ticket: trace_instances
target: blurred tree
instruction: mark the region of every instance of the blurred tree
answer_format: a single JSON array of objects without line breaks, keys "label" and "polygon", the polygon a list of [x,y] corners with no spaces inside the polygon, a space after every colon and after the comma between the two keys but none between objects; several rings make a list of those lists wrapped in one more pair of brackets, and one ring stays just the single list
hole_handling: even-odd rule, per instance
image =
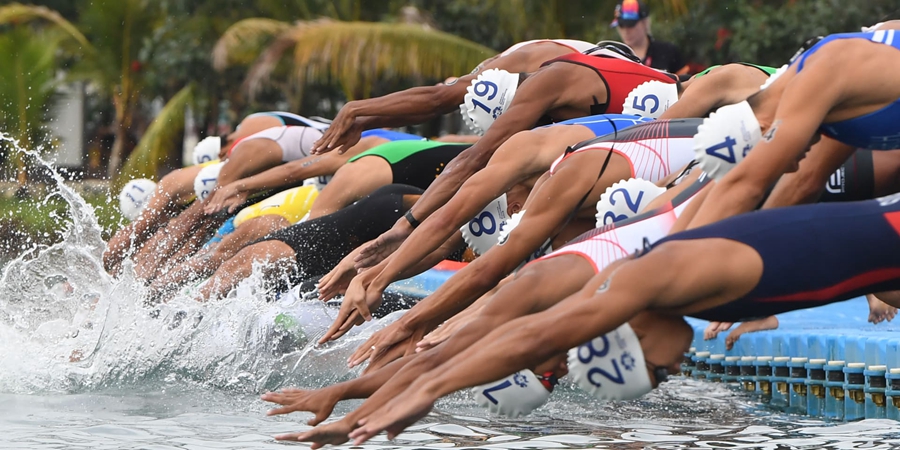
[{"label": "blurred tree", "polygon": [[[43,126],[46,121],[58,80],[55,55],[64,36],[51,30],[35,30],[26,26],[16,26],[10,31],[0,34],[0,58],[3,62],[0,66],[0,79],[4,80],[0,86],[0,128],[17,140],[23,148],[33,150],[48,144],[46,130]],[[15,169],[18,183],[23,186],[27,180],[27,174],[22,154],[6,148],[3,153],[11,157],[9,162]],[[0,147],[9,145],[1,142]]]},{"label": "blurred tree", "polygon": [[[268,80],[286,52],[292,51],[290,72],[297,84],[338,82],[347,99],[368,97],[376,80],[383,78],[423,78],[435,80],[465,72],[496,52],[479,44],[422,25],[389,23],[345,22],[324,19],[310,22],[299,22],[294,25],[267,19],[252,18],[235,23],[219,40],[214,51],[214,66],[220,70],[232,65],[253,63],[246,84],[250,92],[257,92],[260,86]],[[264,47],[260,44],[272,42]]]}]

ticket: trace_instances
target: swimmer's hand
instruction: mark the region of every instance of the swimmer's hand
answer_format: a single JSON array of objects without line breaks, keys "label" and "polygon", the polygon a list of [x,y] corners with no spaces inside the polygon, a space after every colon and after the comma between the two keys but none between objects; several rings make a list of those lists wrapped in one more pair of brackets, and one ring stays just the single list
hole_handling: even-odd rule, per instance
[{"label": "swimmer's hand", "polygon": [[342,154],[360,141],[363,128],[356,120],[356,115],[354,109],[354,102],[350,101],[341,109],[321,138],[316,141],[313,145],[312,154],[323,154],[335,150]]},{"label": "swimmer's hand", "polygon": [[473,308],[471,307],[459,313],[446,321],[438,328],[429,333],[416,344],[416,352],[421,352],[432,348],[445,341],[458,330],[466,325],[474,319],[481,310],[481,306]]},{"label": "swimmer's hand", "polygon": [[395,357],[400,357],[403,353],[396,354],[392,349],[403,346],[399,344],[406,342],[414,343],[420,339],[424,332],[410,327],[406,325],[405,321],[400,319],[373,334],[366,342],[359,346],[355,352],[348,359],[348,366],[351,368],[361,364],[371,358],[367,371],[378,368],[376,366],[383,362],[390,362],[392,359],[386,357],[389,352]]},{"label": "swimmer's hand", "polygon": [[294,433],[281,435],[275,437],[276,440],[281,440],[305,442],[313,442],[312,449],[317,449],[329,444],[334,445],[341,445],[349,440],[349,433],[356,428],[356,424],[344,419],[327,424],[320,425],[313,429],[305,432]]},{"label": "swimmer's hand", "polygon": [[204,213],[207,215],[213,215],[227,208],[228,213],[232,213],[248,199],[248,192],[242,192],[239,188],[241,182],[233,182],[214,190],[210,195],[204,207]]},{"label": "swimmer's hand", "polygon": [[316,390],[304,390],[292,388],[287,388],[279,392],[268,392],[262,395],[261,400],[282,405],[282,407],[273,409],[267,412],[268,416],[284,414],[301,411],[314,413],[315,417],[307,422],[308,425],[315,426],[329,417],[338,401],[343,399],[338,385],[334,385]]},{"label": "swimmer's hand", "polygon": [[346,256],[327,274],[319,280],[318,287],[319,299],[322,301],[327,301],[340,294],[344,294],[347,290],[351,281],[357,273],[354,267],[354,260],[358,253],[358,248]]},{"label": "swimmer's hand", "polygon": [[367,276],[371,271],[365,273],[354,277],[348,288],[337,317],[332,325],[326,333],[317,343],[321,344],[336,339],[342,336],[354,326],[359,325],[366,321],[372,320],[371,309],[377,309],[382,301],[382,291],[368,288],[371,281]]},{"label": "swimmer's hand", "polygon": [[379,263],[396,251],[407,237],[412,234],[413,229],[409,224],[405,218],[401,218],[391,229],[384,233],[374,240],[360,247],[360,253],[355,261],[357,270],[371,267]]},{"label": "swimmer's hand", "polygon": [[387,431],[388,439],[393,439],[405,429],[426,416],[431,410],[436,400],[435,396],[429,393],[429,388],[416,388],[417,384],[413,384],[410,388],[370,415],[360,420],[359,427],[350,433],[350,438],[354,440],[354,445],[360,445],[373,437],[382,431]]}]

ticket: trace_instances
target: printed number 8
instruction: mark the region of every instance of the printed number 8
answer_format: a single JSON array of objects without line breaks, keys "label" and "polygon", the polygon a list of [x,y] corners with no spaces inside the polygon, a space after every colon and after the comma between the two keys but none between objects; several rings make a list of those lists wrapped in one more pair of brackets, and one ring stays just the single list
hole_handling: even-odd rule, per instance
[{"label": "printed number 8", "polygon": [[[485,233],[492,234],[496,231],[496,221],[490,212],[485,211],[480,215],[472,220],[469,225],[469,229],[473,236],[479,237]],[[490,228],[486,227],[484,222],[486,219],[490,219]],[[476,230],[475,224],[478,225]]]}]

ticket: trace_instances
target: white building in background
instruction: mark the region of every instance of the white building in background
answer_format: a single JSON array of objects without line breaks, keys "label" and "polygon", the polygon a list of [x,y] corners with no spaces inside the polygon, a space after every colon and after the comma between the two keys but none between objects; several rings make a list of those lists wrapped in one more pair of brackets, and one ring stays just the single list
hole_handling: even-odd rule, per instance
[{"label": "white building in background", "polygon": [[51,111],[51,116],[48,126],[54,140],[58,142],[58,147],[55,153],[55,159],[57,166],[67,168],[81,168],[84,164],[84,113],[85,91],[83,83],[62,84],[57,90],[58,97]]}]

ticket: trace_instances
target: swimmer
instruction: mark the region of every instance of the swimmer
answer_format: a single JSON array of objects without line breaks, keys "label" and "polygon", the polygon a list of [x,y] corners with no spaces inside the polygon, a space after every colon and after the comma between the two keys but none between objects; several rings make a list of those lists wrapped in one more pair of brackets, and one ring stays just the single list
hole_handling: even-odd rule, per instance
[{"label": "swimmer", "polygon": [[425,122],[439,116],[456,111],[463,102],[469,85],[481,72],[492,69],[504,70],[510,73],[532,72],[539,69],[544,62],[569,53],[588,51],[597,45],[582,41],[561,39],[557,40],[536,40],[517,43],[501,53],[482,62],[469,74],[448,80],[437,85],[417,87],[375,98],[350,101],[341,108],[328,130],[314,146],[313,153],[323,153],[333,150],[342,151],[354,145],[363,131],[368,129],[409,125]]},{"label": "swimmer", "polygon": [[[622,131],[586,141],[566,151],[536,183],[525,205],[520,225],[514,228],[502,245],[492,247],[482,256],[457,273],[421,303],[425,305],[452,304],[459,311],[495,286],[504,277],[524,261],[541,256],[548,248],[548,241],[555,248],[595,226],[596,204],[604,191],[618,181],[634,177],[654,182],[676,175],[678,170],[693,159],[693,136],[702,119],[685,119],[637,124]],[[320,342],[336,338],[351,327],[370,317],[369,311],[378,306],[381,294],[390,283],[406,275],[415,259],[399,260],[408,253],[398,253],[383,266],[370,269],[355,277],[350,284],[339,314],[333,326]],[[373,336],[365,345],[360,347],[351,363],[358,364],[370,356],[368,350],[374,345],[382,352],[409,339],[408,330],[421,327],[415,322],[417,314],[411,314]],[[647,200],[644,196],[618,200],[623,205],[629,205],[632,214]],[[415,255],[415,249],[409,249],[409,255]]]},{"label": "swimmer", "polygon": [[[425,190],[441,172],[446,163],[467,148],[470,144],[450,144],[438,142],[405,140],[387,143],[358,154],[337,170],[333,179],[324,188],[308,211],[307,219],[312,220],[331,214],[370,194],[380,187],[391,184],[402,184]],[[241,224],[237,224],[233,232],[223,237],[220,243],[198,254],[154,280],[151,290],[157,293],[176,290],[184,283],[196,278],[210,275],[224,262],[231,258],[247,244],[298,222],[289,220],[275,208],[268,208],[256,217],[250,218]],[[252,187],[255,178],[266,174],[260,174],[247,180]],[[330,154],[311,158],[331,158]],[[305,216],[306,211],[297,218]],[[244,182],[238,181],[231,185]]]},{"label": "swimmer", "polygon": [[[632,257],[610,264],[578,292],[545,311],[507,322],[452,358],[424,374],[380,408],[356,420],[360,426],[349,435],[357,446],[384,429],[393,437],[429,412],[438,398],[460,389],[492,382],[524,368],[532,368],[614,330],[647,311],[674,318],[685,315],[711,320],[731,321],[819,306],[873,292],[896,290],[900,285],[900,227],[900,194],[873,200],[809,205],[765,210],[730,218],[711,225],[676,233],[647,246]],[[692,330],[674,327],[665,350],[669,358],[676,358],[687,349]],[[582,365],[595,363],[593,347],[587,347],[588,355],[575,351]],[[682,226],[701,199],[696,197],[673,228]],[[646,359],[649,377],[662,360]],[[589,386],[590,377],[581,377],[580,386]],[[798,269],[807,275],[797,276]]]},{"label": "swimmer", "polygon": [[620,45],[606,44],[587,54],[573,53],[545,62],[540,69],[530,74],[514,74],[497,70],[485,71],[474,80],[461,108],[466,122],[484,134],[480,140],[448,165],[448,170],[426,193],[404,220],[399,220],[389,232],[362,250],[362,257],[379,260],[396,249],[399,244],[411,234],[414,223],[419,223],[449,200],[469,177],[485,166],[498,147],[516,133],[533,127],[548,116],[553,122],[592,115],[621,113],[625,97],[638,85],[653,80],[665,83],[676,83],[675,76],[646,67],[634,61],[636,57],[623,51]]},{"label": "swimmer", "polygon": [[[470,322],[466,323],[445,342],[435,348],[417,353],[408,352],[407,356],[355,379],[314,391],[293,391],[266,394],[263,399],[285,405],[269,414],[282,414],[297,411],[313,411],[317,416],[309,423],[315,426],[327,417],[338,400],[370,397],[357,409],[338,421],[320,426],[308,432],[277,437],[284,439],[316,442],[316,446],[326,443],[337,444],[345,442],[357,421],[383,405],[419,377],[473,344],[490,331],[513,319],[545,310],[570,295],[576,293],[603,267],[628,254],[632,248],[640,248],[645,240],[654,241],[664,237],[675,219],[705,186],[706,182],[697,182],[700,172],[696,170],[681,179],[680,183],[644,205],[648,210],[633,218],[592,231],[577,239],[575,243],[566,246],[527,265],[514,276],[508,277],[500,286],[478,300],[483,306]],[[646,358],[675,372],[681,358],[657,359],[653,356],[655,345],[644,345]],[[680,321],[663,321],[667,325],[654,328],[651,333],[661,333],[652,339],[668,339],[669,327],[687,327]],[[445,304],[443,309],[427,319],[436,324],[451,316],[458,305]],[[638,182],[637,187],[627,190],[632,198],[652,192],[642,190],[643,184]],[[417,304],[406,316],[420,312]],[[688,338],[682,343],[685,347],[690,343]],[[545,373],[544,369],[537,369],[535,373]],[[641,332],[642,336],[649,337],[647,332]],[[519,413],[531,412],[519,409]],[[557,364],[548,364],[549,369]]]}]

